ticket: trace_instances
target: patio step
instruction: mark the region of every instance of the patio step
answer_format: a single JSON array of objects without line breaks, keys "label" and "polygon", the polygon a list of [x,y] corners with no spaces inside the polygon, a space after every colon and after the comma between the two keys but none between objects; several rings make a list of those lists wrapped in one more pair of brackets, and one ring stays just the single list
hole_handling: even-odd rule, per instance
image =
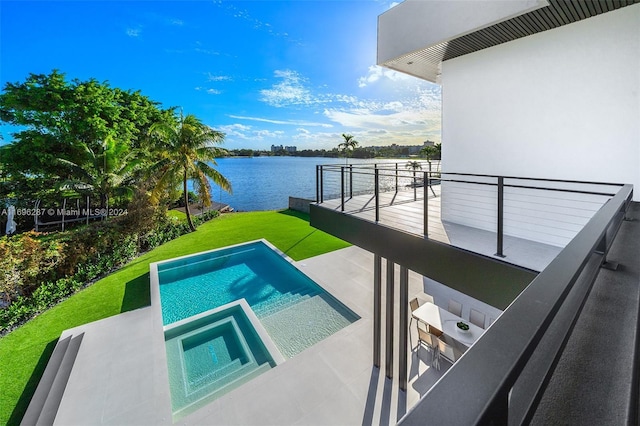
[{"label": "patio step", "polygon": [[316,289],[309,290],[307,286],[298,288],[286,293],[276,302],[271,301],[264,304],[259,304],[253,307],[254,312],[261,318],[265,318],[302,301],[310,298],[320,293],[320,291]]},{"label": "patio step", "polygon": [[84,332],[76,336],[70,335],[59,341],[56,345],[34,394],[22,420],[21,425],[48,425],[53,424],[56,415],[61,401],[82,341]]}]

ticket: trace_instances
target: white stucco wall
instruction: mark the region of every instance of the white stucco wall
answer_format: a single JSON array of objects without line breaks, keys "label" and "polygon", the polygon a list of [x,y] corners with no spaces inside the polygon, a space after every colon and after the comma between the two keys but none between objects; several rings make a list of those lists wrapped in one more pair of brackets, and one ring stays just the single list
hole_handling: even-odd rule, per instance
[{"label": "white stucco wall", "polygon": [[640,5],[638,4],[451,60],[442,63],[442,107],[443,167],[445,171],[630,183],[640,188]]},{"label": "white stucco wall", "polygon": [[[442,63],[442,105],[443,171],[453,172],[607,182],[631,183],[636,187],[635,200],[640,200],[640,4],[638,4]],[[582,207],[544,207],[546,200],[537,200],[535,195],[530,199],[538,203],[528,214],[527,223],[515,223],[522,213],[517,206],[506,207],[505,233],[560,246],[565,245],[598,207],[597,203],[580,212],[574,223],[563,225],[564,218],[553,216],[566,209],[569,216]],[[442,206],[443,219],[495,231],[495,194],[478,192],[475,188],[458,184],[444,184]],[[473,204],[488,207],[485,215],[479,214]]]}]

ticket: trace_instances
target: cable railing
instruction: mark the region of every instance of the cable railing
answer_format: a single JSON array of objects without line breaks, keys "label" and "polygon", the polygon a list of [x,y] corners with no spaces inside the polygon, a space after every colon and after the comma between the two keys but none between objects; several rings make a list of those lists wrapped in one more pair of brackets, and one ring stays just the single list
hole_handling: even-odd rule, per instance
[{"label": "cable railing", "polygon": [[415,165],[411,168],[407,168],[407,163],[380,163],[349,165],[318,165],[316,171],[316,201],[321,202],[332,199],[343,198],[347,200],[355,196],[367,194],[373,194],[376,190],[381,193],[393,191],[398,192],[414,187],[417,197],[417,188],[422,186],[425,172],[432,179],[439,177],[440,161],[426,162],[409,162]]},{"label": "cable railing", "polygon": [[[557,245],[561,250],[474,343],[400,421],[402,425],[443,424],[487,424],[506,425],[527,424],[531,421],[573,331],[601,267],[614,264],[607,261],[607,256],[633,198],[633,186],[627,184],[444,172],[423,174],[419,183],[420,169],[413,177],[413,171],[387,165],[383,167],[351,168],[318,166],[317,199],[320,206],[349,214],[359,214],[363,207],[355,201],[360,190],[370,202],[364,208],[375,211],[375,220],[379,222],[388,194],[407,193],[409,202],[425,203],[424,213],[433,198],[428,189],[437,184],[442,217],[472,226],[494,231],[496,235],[496,254],[503,254],[505,235],[513,235]],[[630,402],[637,408],[637,397]],[[425,218],[424,236],[428,229]]]},{"label": "cable railing", "polygon": [[[607,260],[607,254],[625,217],[633,195],[633,185],[623,185],[616,188],[616,193],[590,218],[586,224],[551,263],[543,270],[486,331],[400,421],[401,425],[444,424],[486,424],[507,425],[528,424],[533,417],[543,394],[592,288],[600,268]],[[598,190],[587,190],[585,195],[591,195]],[[637,405],[634,399],[631,403]]]},{"label": "cable railing", "polygon": [[[410,202],[422,202],[423,226],[413,227],[411,232],[429,237],[429,215],[438,214],[436,220],[449,222],[495,233],[495,255],[504,257],[505,235],[558,247],[565,247],[584,226],[601,206],[614,196],[622,184],[567,180],[445,172],[440,172],[440,163],[416,162],[393,163],[346,165],[318,165],[316,172],[316,200],[321,205],[330,205],[342,212],[355,214],[365,211],[374,211],[373,219],[381,223],[381,212],[388,207]],[[438,212],[430,211],[430,201],[437,197]]]}]

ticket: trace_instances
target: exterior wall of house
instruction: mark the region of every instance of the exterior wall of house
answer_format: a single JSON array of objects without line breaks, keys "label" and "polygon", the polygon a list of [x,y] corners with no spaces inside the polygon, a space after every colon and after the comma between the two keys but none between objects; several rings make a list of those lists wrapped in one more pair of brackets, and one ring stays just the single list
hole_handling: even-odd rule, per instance
[{"label": "exterior wall of house", "polygon": [[[442,64],[442,154],[444,171],[513,176],[627,183],[640,187],[640,3],[558,28],[447,61]],[[455,184],[446,184],[443,188],[442,211],[443,219],[488,229],[495,229],[495,219],[490,212],[495,204],[495,194],[489,191],[484,195],[475,189]],[[487,204],[488,213],[484,223],[475,219],[478,215],[461,200],[475,198],[473,205]],[[541,206],[541,211],[532,214],[532,223],[544,219],[547,213]],[[567,237],[556,239],[553,235],[544,242],[561,246]],[[539,232],[534,228],[525,238],[534,238]],[[518,235],[517,226],[507,233]],[[635,200],[640,200],[640,191],[636,191]]]}]

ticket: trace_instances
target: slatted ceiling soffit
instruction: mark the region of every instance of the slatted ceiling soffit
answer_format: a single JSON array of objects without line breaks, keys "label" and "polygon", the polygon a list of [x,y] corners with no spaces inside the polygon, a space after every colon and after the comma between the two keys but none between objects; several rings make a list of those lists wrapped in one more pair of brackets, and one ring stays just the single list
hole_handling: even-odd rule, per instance
[{"label": "slatted ceiling soffit", "polygon": [[440,63],[445,60],[451,59],[523,37],[555,28],[640,2],[640,0],[548,0],[549,5],[463,36],[444,42],[429,47],[385,62],[384,66],[421,78],[436,82],[440,74]]}]

